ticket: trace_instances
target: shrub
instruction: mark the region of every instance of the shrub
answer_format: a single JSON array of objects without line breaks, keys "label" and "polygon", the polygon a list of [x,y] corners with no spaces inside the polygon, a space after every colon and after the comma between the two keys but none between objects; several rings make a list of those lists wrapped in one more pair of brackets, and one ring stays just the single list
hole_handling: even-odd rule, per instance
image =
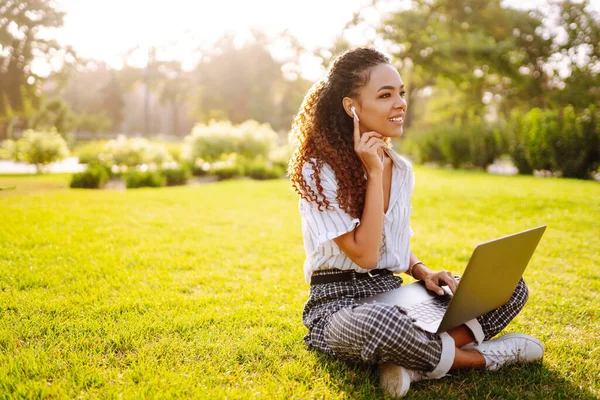
[{"label": "shrub", "polygon": [[526,156],[527,138],[524,132],[522,119],[517,112],[511,112],[506,135],[507,139],[507,150],[515,166],[518,170],[520,174],[532,174],[533,169]]},{"label": "shrub", "polygon": [[403,147],[406,151],[416,162],[423,163],[445,163],[445,160],[440,148],[438,139],[436,136],[437,132],[434,130],[429,130],[406,138]]},{"label": "shrub", "polygon": [[108,142],[104,141],[90,141],[84,143],[78,144],[73,150],[73,155],[78,157],[80,163],[85,164],[98,163],[101,159],[100,155],[104,146]]},{"label": "shrub", "polygon": [[[452,147],[449,140],[445,137],[449,135],[448,130],[449,126],[440,125],[423,131],[409,137],[403,145],[410,156],[418,162],[423,163],[428,163],[449,164],[452,157]],[[451,126],[452,130],[455,127]]]},{"label": "shrub", "polygon": [[522,122],[521,126],[522,132],[521,136],[525,139],[524,142],[525,156],[532,169],[537,170],[548,170],[552,169],[551,160],[551,152],[550,143],[555,134],[557,117],[556,112],[550,110],[544,111],[538,108],[534,108],[522,117]]},{"label": "shrub", "polygon": [[192,175],[198,177],[205,176],[209,174],[209,168],[205,167],[206,166],[202,165],[207,163],[203,163],[200,165],[193,163],[190,169],[192,174]]},{"label": "shrub", "polygon": [[217,176],[221,180],[235,178],[244,176],[245,168],[248,163],[247,159],[238,155],[234,153],[232,154],[222,155],[219,161],[212,163],[209,171],[211,175]]},{"label": "shrub", "polygon": [[238,177],[244,176],[244,169],[242,165],[236,164],[226,165],[216,167],[211,169],[211,174],[217,176],[221,180],[230,179]]},{"label": "shrub", "polygon": [[561,172],[562,176],[580,178],[586,178],[595,172],[600,164],[600,135],[598,125],[599,114],[596,106],[592,105],[579,113],[572,107],[568,106],[561,110],[549,110],[533,109],[526,114],[520,116],[514,112],[511,116],[513,131],[509,147],[510,154],[520,173],[531,173],[534,169]]},{"label": "shrub", "polygon": [[469,133],[459,122],[449,125],[439,125],[418,133],[406,140],[403,146],[408,152],[409,155],[418,162],[433,162],[443,164],[450,164],[454,167],[458,167],[462,165],[471,163],[470,154]]},{"label": "shrub", "polygon": [[282,177],[285,173],[285,169],[279,165],[275,165],[264,161],[260,159],[256,159],[247,163],[245,170],[245,175],[253,179],[262,180],[273,179],[277,179]]},{"label": "shrub", "polygon": [[508,152],[520,174],[530,174],[535,170],[548,170],[561,173],[564,177],[588,178],[600,167],[600,129],[598,125],[600,113],[594,104],[579,113],[570,105],[561,110],[544,110],[537,108],[532,109],[525,114],[512,111],[508,120],[499,120],[492,124],[485,121],[471,113],[465,121],[449,126],[441,126],[433,128],[409,138],[404,146],[413,157],[420,162],[436,162],[449,163],[456,167],[469,164],[484,168],[502,155]]},{"label": "shrub", "polygon": [[191,173],[191,175],[198,177],[208,175],[210,172],[210,164],[199,159],[194,162],[187,160],[182,162]]},{"label": "shrub", "polygon": [[166,182],[166,178],[156,171],[147,171],[143,172],[139,171],[131,171],[126,174],[125,179],[126,187],[129,188],[154,187],[161,187],[165,186]]},{"label": "shrub", "polygon": [[277,134],[271,128],[269,124],[260,124],[254,120],[249,120],[238,126],[239,132],[239,138],[237,142],[237,147],[236,152],[247,159],[254,159],[258,157],[262,157],[267,158],[272,149],[275,145],[277,140]]},{"label": "shrub", "polygon": [[549,144],[551,149],[552,157],[552,169],[561,171],[564,177],[583,178],[587,178],[598,168],[600,161],[600,130],[598,124],[599,113],[594,105],[577,114],[572,106],[568,106],[563,110],[561,118],[556,125],[558,126],[553,135]]},{"label": "shrub", "polygon": [[164,169],[160,171],[161,175],[165,177],[167,186],[185,185],[191,177],[191,173],[188,167],[183,164],[181,167],[175,168]]},{"label": "shrub", "polygon": [[182,146],[181,142],[168,142],[163,144],[163,145],[166,149],[170,155],[171,159],[179,163],[182,161]]},{"label": "shrub", "polygon": [[132,167],[138,166],[144,164],[154,164],[159,166],[168,161],[173,159],[163,144],[153,143],[143,138],[127,138],[121,135],[117,138],[109,141],[101,149],[99,157],[101,161],[112,165]]},{"label": "shrub", "polygon": [[99,189],[105,185],[109,178],[109,174],[106,167],[99,164],[92,164],[84,171],[79,173],[73,174],[70,185],[71,188],[76,188]]},{"label": "shrub", "polygon": [[287,144],[287,145],[277,147],[272,150],[269,155],[269,159],[273,164],[273,166],[278,166],[284,171],[286,171],[288,167],[288,164],[293,152],[293,149],[291,145]]},{"label": "shrub", "polygon": [[20,157],[29,164],[35,165],[38,172],[43,172],[44,167],[47,165],[65,158],[70,154],[65,140],[55,130],[47,131],[37,131],[29,130],[25,132],[23,137],[16,142],[16,146]]},{"label": "shrub", "polygon": [[476,167],[485,169],[506,151],[506,143],[501,133],[503,129],[501,121],[494,124],[489,123],[485,121],[480,117],[471,112],[469,112],[467,121],[461,125],[463,132],[468,136],[469,152],[469,163]]},{"label": "shrub", "polygon": [[218,161],[223,155],[235,153],[247,158],[252,159],[261,156],[266,158],[276,142],[277,135],[268,124],[260,124],[255,121],[247,121],[237,126],[228,121],[214,122],[208,125],[197,124],[190,135],[186,136],[184,149],[182,157],[191,161],[200,158],[208,162]]}]

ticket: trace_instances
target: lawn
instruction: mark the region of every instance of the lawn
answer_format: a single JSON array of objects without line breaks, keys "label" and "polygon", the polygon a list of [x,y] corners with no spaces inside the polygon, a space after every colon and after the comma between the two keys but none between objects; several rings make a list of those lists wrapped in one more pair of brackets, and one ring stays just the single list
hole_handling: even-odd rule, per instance
[{"label": "lawn", "polygon": [[[16,186],[16,190],[0,191],[0,398],[119,398],[384,398],[375,368],[346,364],[307,350],[302,340],[306,330],[300,319],[308,288],[301,273],[304,255],[296,197],[286,181],[228,181],[197,186],[119,191],[68,190],[69,175],[0,177],[0,187]],[[524,276],[530,288],[530,302],[506,330],[525,332],[539,337],[547,346],[543,364],[509,367],[497,372],[461,371],[441,380],[415,383],[407,398],[596,398],[600,397],[600,184],[595,182],[487,175],[482,173],[416,168],[416,187],[413,199],[413,251],[433,269],[444,268],[461,273],[476,243],[547,223],[547,230]]]}]

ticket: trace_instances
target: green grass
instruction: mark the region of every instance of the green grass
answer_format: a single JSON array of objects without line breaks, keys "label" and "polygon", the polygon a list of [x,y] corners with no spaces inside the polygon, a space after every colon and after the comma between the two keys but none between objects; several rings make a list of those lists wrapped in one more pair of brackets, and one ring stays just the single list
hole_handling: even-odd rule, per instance
[{"label": "green grass", "polygon": [[[307,350],[301,339],[306,332],[300,318],[308,287],[303,279],[302,266],[304,255],[296,197],[286,181],[231,181],[191,187],[113,191],[68,190],[69,175],[16,177],[0,176],[0,187],[16,186],[16,190],[0,191],[0,397],[99,398],[383,398],[375,368],[349,365]],[[461,273],[474,246],[479,242],[543,224],[549,226],[524,276],[530,287],[530,301],[506,331],[521,331],[538,337],[547,345],[543,364],[510,367],[497,372],[461,371],[441,380],[416,383],[407,398],[598,398],[600,394],[600,216],[600,184],[592,182],[524,177],[501,177],[475,173],[417,168],[412,220],[414,252],[430,266]]]}]

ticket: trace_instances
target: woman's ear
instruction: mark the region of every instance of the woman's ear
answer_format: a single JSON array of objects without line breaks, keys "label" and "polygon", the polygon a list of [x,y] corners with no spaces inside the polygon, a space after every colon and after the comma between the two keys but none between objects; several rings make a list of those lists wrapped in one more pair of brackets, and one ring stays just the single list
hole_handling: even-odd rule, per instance
[{"label": "woman's ear", "polygon": [[344,97],[342,101],[343,105],[343,107],[348,115],[349,116],[354,119],[354,115],[351,109],[354,105],[354,101],[349,97]]}]

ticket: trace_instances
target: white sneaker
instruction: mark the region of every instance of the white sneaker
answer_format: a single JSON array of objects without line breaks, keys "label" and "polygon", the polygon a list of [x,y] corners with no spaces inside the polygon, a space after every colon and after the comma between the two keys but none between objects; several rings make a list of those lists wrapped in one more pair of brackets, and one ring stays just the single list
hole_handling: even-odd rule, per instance
[{"label": "white sneaker", "polygon": [[390,362],[386,362],[380,366],[380,384],[388,395],[395,398],[404,396],[409,390],[411,382],[417,382],[426,379],[430,379],[422,373],[396,365]]},{"label": "white sneaker", "polygon": [[461,347],[466,350],[472,349],[481,353],[486,360],[486,370],[496,370],[505,365],[517,363],[525,363],[537,361],[542,359],[544,352],[544,345],[537,339],[529,335],[514,333],[510,333],[489,341],[485,341],[478,345],[468,345]]}]

